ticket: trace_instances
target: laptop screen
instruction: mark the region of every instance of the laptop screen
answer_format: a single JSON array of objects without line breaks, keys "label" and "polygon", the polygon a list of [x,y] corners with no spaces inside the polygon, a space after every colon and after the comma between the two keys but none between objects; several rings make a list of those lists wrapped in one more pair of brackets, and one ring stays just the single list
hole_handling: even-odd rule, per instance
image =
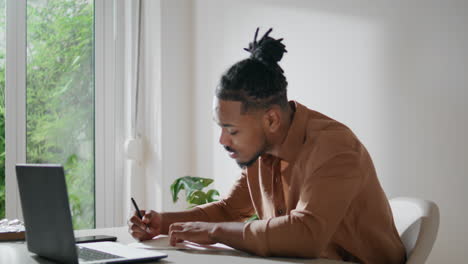
[{"label": "laptop screen", "polygon": [[72,263],[77,261],[77,255],[75,247],[75,243],[64,172],[63,168],[59,165],[48,165],[42,164],[38,165],[26,164],[16,166],[16,170],[20,196],[26,231],[26,237],[28,250],[41,256],[63,262]]},{"label": "laptop screen", "polygon": [[118,243],[110,242],[101,242],[80,244],[78,255],[75,242],[64,172],[63,168],[59,165],[46,165],[25,164],[16,166],[17,177],[25,226],[28,250],[40,256],[64,263],[88,263],[130,262],[156,260],[167,257],[165,253],[129,247]]}]

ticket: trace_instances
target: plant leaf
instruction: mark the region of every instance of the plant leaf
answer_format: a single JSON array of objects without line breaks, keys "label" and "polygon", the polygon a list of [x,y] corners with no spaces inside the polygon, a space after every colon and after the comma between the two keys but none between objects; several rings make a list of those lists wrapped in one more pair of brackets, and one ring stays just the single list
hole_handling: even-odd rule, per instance
[{"label": "plant leaf", "polygon": [[188,199],[187,199],[190,204],[194,204],[198,205],[205,204],[207,199],[207,196],[205,192],[198,190],[197,190],[193,192],[188,196]]},{"label": "plant leaf", "polygon": [[259,220],[259,218],[257,214],[252,215],[249,219],[248,219],[244,222],[249,222],[257,220]]},{"label": "plant leaf", "polygon": [[173,201],[174,203],[177,202],[178,198],[178,195],[181,190],[185,187],[182,181],[182,178],[178,178],[180,179],[176,179],[170,187]]},{"label": "plant leaf", "polygon": [[216,196],[220,197],[218,196],[220,195],[218,191],[214,189],[210,189],[206,194],[207,194],[207,202],[213,202],[218,200],[219,199],[215,199],[215,195]]},{"label": "plant leaf", "polygon": [[195,191],[200,191],[205,187],[209,186],[213,181],[213,179],[197,177],[189,176],[185,176],[175,180],[173,184],[171,186],[171,190],[173,201],[175,203],[178,199],[178,195],[181,190],[186,190],[187,197],[187,201],[190,203],[189,198],[191,194]]},{"label": "plant leaf", "polygon": [[213,179],[197,177],[189,176],[186,176],[181,178],[181,180],[187,185],[185,186],[190,188],[189,189],[201,190],[209,185],[213,182]]}]

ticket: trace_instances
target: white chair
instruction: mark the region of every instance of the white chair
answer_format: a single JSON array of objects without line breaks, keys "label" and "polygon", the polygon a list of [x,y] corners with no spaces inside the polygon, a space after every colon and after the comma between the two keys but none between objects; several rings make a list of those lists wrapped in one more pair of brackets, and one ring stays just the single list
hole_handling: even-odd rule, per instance
[{"label": "white chair", "polygon": [[436,239],[439,225],[439,211],[438,207],[434,202],[415,198],[403,197],[399,197],[389,200],[392,211],[396,227],[406,249],[407,257],[407,264],[423,264],[427,260]]}]

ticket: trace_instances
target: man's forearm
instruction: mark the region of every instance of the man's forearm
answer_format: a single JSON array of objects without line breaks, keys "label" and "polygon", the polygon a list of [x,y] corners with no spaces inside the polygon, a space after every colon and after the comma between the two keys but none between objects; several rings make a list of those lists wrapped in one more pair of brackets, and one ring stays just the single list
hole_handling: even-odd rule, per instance
[{"label": "man's forearm", "polygon": [[161,213],[162,222],[161,233],[162,234],[168,234],[169,226],[174,223],[179,222],[192,222],[196,221],[207,222],[209,221],[209,217],[201,209],[197,208],[193,208],[193,209],[185,211],[175,212],[169,212]]},{"label": "man's forearm", "polygon": [[215,223],[213,228],[209,235],[212,239],[214,241],[218,243],[222,243],[237,249],[245,251],[250,251],[246,247],[243,236],[243,231],[245,223],[241,222],[225,222],[221,223]]}]

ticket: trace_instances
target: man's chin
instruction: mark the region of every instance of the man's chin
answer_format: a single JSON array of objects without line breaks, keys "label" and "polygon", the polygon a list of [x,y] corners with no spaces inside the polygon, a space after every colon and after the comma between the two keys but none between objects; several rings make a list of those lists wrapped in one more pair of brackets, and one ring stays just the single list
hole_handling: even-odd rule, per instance
[{"label": "man's chin", "polygon": [[263,148],[255,154],[250,160],[246,161],[241,161],[237,159],[235,159],[236,162],[241,169],[244,169],[249,167],[254,164],[263,153],[265,148]]},{"label": "man's chin", "polygon": [[255,157],[255,158],[248,161],[242,161],[236,160],[236,162],[240,168],[244,169],[249,167],[254,164],[257,160],[259,156],[259,155]]}]

